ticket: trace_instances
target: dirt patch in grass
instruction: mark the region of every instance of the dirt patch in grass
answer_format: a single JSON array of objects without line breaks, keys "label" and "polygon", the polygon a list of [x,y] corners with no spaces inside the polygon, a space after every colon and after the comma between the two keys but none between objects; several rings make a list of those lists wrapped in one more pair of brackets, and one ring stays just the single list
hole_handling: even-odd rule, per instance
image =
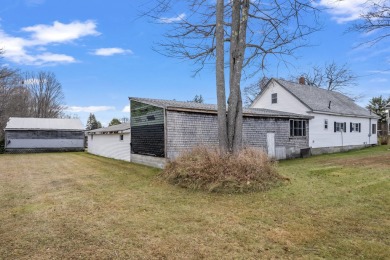
[{"label": "dirt patch in grass", "polygon": [[[389,169],[374,166],[344,164],[345,160],[363,159],[375,155],[390,160],[387,153],[377,148],[373,148],[366,151],[279,162],[281,174],[291,179],[291,184],[260,193],[236,194],[217,194],[190,191],[155,181],[159,170],[81,153],[70,153],[10,155],[0,155],[0,259],[174,259],[322,259],[386,259],[390,253],[390,223],[388,215],[390,211],[390,192]],[[321,173],[322,166],[325,172]]]}]

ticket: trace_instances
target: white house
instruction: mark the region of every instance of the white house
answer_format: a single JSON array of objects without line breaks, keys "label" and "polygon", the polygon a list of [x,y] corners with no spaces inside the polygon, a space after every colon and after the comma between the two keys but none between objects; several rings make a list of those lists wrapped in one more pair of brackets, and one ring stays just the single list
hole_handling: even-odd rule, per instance
[{"label": "white house", "polygon": [[83,125],[79,119],[40,118],[28,118],[10,117],[10,118],[5,128],[5,150],[10,153],[29,152],[69,151],[84,151],[84,129]]},{"label": "white house", "polygon": [[[312,153],[315,154],[345,150],[377,144],[377,132],[378,116],[363,108],[354,103],[352,99],[340,93],[306,85],[302,77],[299,84],[283,80],[275,79],[271,79],[252,103],[251,108],[264,108],[281,111],[313,116],[309,123],[308,130],[309,136],[309,145],[312,149]],[[290,138],[300,138],[295,135],[295,130],[301,126],[290,125]]]},{"label": "white house", "polygon": [[87,132],[88,138],[88,153],[94,154],[119,160],[130,161],[130,123],[122,123],[124,124],[115,125],[103,128],[92,130]]}]

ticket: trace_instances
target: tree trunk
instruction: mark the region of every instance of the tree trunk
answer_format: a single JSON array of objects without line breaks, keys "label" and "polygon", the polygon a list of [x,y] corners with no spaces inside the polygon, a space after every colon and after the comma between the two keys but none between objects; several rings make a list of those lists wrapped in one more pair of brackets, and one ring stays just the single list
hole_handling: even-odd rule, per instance
[{"label": "tree trunk", "polygon": [[229,151],[233,153],[239,151],[242,147],[242,125],[243,121],[242,116],[242,102],[240,86],[242,68],[243,64],[245,50],[246,34],[249,5],[249,0],[242,0],[242,4],[240,0],[233,0],[232,13],[232,29],[230,43],[230,78],[229,82],[230,88],[230,93],[228,103],[228,120],[227,124],[228,128],[228,143]]},{"label": "tree trunk", "polygon": [[220,151],[224,153],[224,152],[228,151],[227,124],[226,113],[226,99],[225,88],[224,65],[224,4],[224,0],[217,0],[216,17],[216,77],[217,93],[218,115],[218,131],[219,145]]}]

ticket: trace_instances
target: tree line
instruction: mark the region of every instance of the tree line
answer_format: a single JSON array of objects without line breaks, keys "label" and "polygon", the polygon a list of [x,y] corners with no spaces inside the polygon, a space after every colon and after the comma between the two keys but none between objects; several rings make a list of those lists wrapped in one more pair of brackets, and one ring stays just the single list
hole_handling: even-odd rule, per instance
[{"label": "tree line", "polygon": [[56,78],[55,74],[47,71],[31,72],[23,72],[19,70],[3,66],[0,70],[0,141],[4,139],[4,133],[3,131],[10,117],[25,117],[48,118],[57,118],[64,117],[64,96],[61,83]]}]

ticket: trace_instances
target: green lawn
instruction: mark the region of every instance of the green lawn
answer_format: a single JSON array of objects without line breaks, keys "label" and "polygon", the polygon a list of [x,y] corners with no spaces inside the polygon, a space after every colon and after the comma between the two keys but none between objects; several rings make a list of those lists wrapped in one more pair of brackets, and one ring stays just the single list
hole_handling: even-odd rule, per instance
[{"label": "green lawn", "polygon": [[281,174],[291,179],[290,183],[267,192],[238,195],[216,194],[189,191],[159,182],[155,177],[159,170],[82,153],[61,153],[18,155],[0,155],[0,259],[49,259],[78,258],[109,259],[258,259],[262,258],[341,259],[388,259],[390,253],[390,146],[381,146],[352,152],[279,162],[279,170]]}]

